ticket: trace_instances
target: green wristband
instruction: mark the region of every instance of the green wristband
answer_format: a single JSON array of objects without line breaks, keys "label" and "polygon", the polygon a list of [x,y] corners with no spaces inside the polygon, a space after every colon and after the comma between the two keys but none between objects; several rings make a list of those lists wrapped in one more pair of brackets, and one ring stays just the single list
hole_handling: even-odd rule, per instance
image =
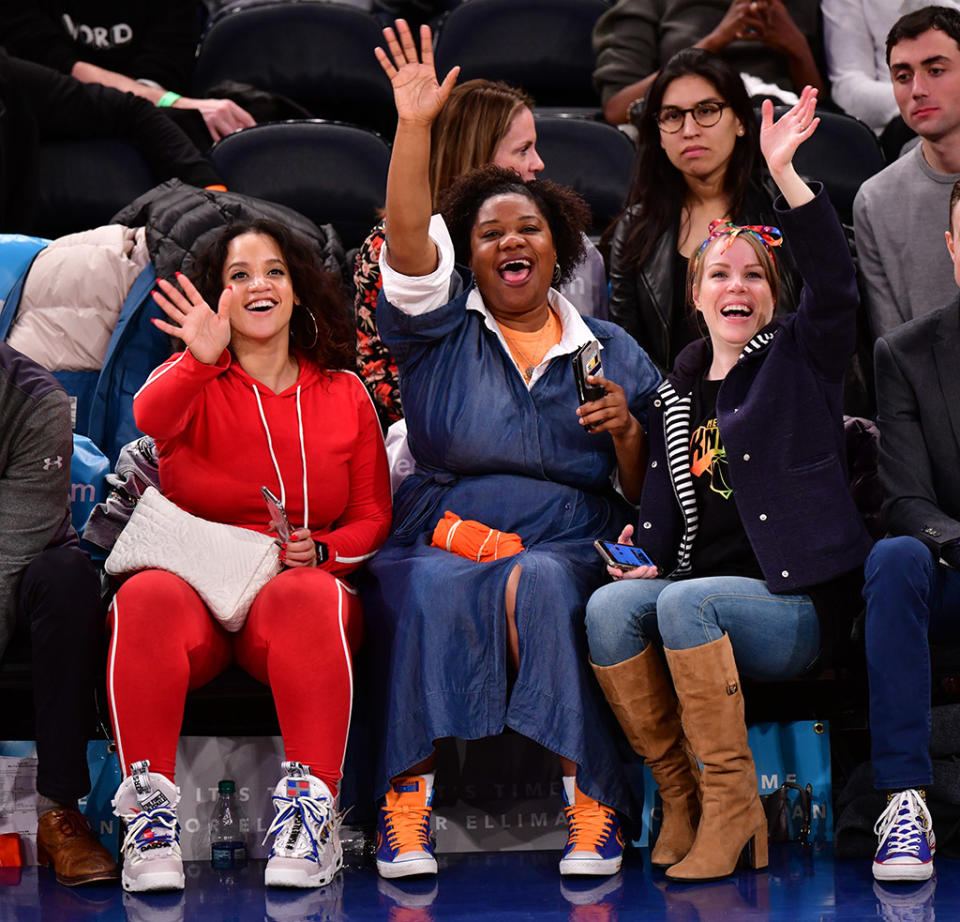
[{"label": "green wristband", "polygon": [[156,101],[155,106],[158,107],[172,107],[181,97],[181,95],[172,91],[167,91]]}]

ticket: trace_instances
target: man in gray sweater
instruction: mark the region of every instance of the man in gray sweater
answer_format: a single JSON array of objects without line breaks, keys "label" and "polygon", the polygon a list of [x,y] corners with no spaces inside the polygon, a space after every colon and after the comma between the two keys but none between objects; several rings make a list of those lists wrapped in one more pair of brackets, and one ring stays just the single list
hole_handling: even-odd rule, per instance
[{"label": "man in gray sweater", "polygon": [[936,309],[955,297],[956,290],[951,263],[944,252],[943,241],[949,218],[949,203],[952,186],[960,176],[960,11],[946,7],[926,7],[899,18],[887,36],[887,58],[897,103],[905,123],[919,135],[921,143],[863,184],[854,202],[854,221],[860,270],[873,337],[884,335],[901,324]]},{"label": "man in gray sweater", "polygon": [[103,612],[97,576],[71,525],[69,502],[72,443],[70,402],[59,383],[37,364],[0,341],[0,657],[29,655],[32,662],[36,723],[38,814],[38,860],[53,866],[58,881],[69,886],[114,879],[119,875],[114,861],[92,833],[77,808],[77,800],[90,789],[86,750],[93,694],[94,663],[102,653]]}]

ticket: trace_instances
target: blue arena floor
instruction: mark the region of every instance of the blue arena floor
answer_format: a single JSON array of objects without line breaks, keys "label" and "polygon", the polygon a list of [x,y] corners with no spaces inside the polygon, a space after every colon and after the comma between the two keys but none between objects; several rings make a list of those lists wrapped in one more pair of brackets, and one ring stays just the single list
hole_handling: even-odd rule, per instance
[{"label": "blue arena floor", "polygon": [[26,868],[19,883],[0,886],[0,922],[61,922],[89,919],[137,922],[179,922],[183,920],[361,922],[433,922],[439,920],[606,922],[641,920],[676,922],[778,922],[880,920],[887,922],[929,922],[960,919],[960,862],[938,858],[936,878],[921,885],[875,885],[868,861],[834,861],[830,847],[805,848],[793,844],[771,848],[771,865],[765,872],[745,872],[727,881],[687,886],[668,884],[660,872],[651,873],[646,849],[633,851],[617,877],[593,881],[561,880],[556,870],[558,854],[523,852],[442,856],[438,878],[392,882],[381,880],[370,865],[347,867],[329,886],[317,891],[264,891],[262,861],[251,862],[242,870],[225,874],[201,862],[188,862],[185,893],[132,896],[115,887],[70,890],[56,884],[50,870]]}]

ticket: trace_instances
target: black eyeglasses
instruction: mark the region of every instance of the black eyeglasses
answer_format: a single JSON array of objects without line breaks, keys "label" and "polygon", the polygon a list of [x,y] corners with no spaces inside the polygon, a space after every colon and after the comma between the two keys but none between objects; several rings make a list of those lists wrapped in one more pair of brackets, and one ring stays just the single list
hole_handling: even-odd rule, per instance
[{"label": "black eyeglasses", "polygon": [[661,130],[670,133],[676,133],[683,127],[687,113],[692,114],[695,122],[701,127],[707,128],[717,124],[728,104],[716,101],[703,101],[690,108],[667,107],[660,110],[657,116],[657,121]]}]

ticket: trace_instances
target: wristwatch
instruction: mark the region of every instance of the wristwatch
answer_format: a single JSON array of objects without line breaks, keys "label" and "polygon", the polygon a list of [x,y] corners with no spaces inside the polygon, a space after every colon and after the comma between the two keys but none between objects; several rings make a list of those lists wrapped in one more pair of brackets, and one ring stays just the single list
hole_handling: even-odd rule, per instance
[{"label": "wristwatch", "polygon": [[327,544],[315,539],[314,542],[316,550],[317,564],[323,564],[329,559],[329,552]]}]

